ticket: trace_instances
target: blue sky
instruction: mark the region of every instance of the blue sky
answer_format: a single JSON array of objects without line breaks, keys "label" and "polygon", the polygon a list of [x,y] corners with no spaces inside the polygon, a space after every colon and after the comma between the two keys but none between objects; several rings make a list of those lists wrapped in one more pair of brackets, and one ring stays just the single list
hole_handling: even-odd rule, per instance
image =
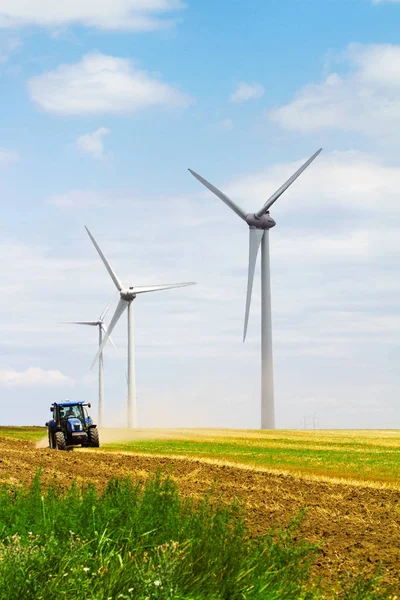
[{"label": "blue sky", "polygon": [[[239,219],[186,172],[189,166],[253,211],[307,158],[322,146],[323,153],[273,208],[277,226],[271,233],[273,324],[277,426],[294,429],[314,421],[323,428],[399,427],[399,274],[400,171],[398,134],[400,123],[400,1],[392,0],[267,0],[216,2],[209,0],[72,0],[64,7],[47,0],[0,0],[0,191],[3,209],[1,222],[0,381],[4,424],[40,424],[46,420],[49,402],[67,397],[97,401],[96,373],[88,370],[96,350],[96,331],[57,323],[61,321],[95,319],[114,294],[113,285],[83,229],[87,224],[122,280],[137,285],[195,280],[196,287],[139,297],[135,303],[139,426],[259,427],[259,359],[260,285],[256,275],[247,344],[241,342],[245,301],[248,232]],[[126,320],[122,319],[113,336],[123,357],[106,349],[106,414],[110,426],[125,423]]]}]

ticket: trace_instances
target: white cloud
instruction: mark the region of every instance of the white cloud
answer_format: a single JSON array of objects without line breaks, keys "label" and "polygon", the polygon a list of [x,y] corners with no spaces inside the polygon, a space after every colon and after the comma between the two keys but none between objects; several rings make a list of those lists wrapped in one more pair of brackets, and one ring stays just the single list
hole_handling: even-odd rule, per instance
[{"label": "white cloud", "polygon": [[52,0],[2,0],[0,4],[0,28],[16,28],[26,26],[37,26],[51,28],[78,24],[93,28],[107,30],[150,31],[170,26],[174,23],[173,19],[163,17],[182,9],[186,6],[179,0],[70,0],[63,2]]},{"label": "white cloud", "polygon": [[162,82],[146,71],[136,68],[130,60],[106,55],[99,53],[85,54],[79,63],[60,65],[54,70],[32,78],[28,81],[28,87],[31,97],[41,108],[52,113],[76,115],[87,114],[118,113],[131,113],[147,108],[155,106],[170,108],[186,108],[191,102],[190,97],[168,84]]},{"label": "white cloud", "polygon": [[104,127],[101,127],[92,133],[88,133],[81,136],[77,139],[76,143],[79,150],[83,152],[91,155],[97,159],[102,159],[104,156],[104,146],[103,137],[109,134],[110,130]]},{"label": "white cloud", "polygon": [[365,45],[351,44],[342,56],[348,67],[348,72],[344,75],[334,72],[327,75],[321,83],[305,85],[297,94],[293,102],[268,112],[270,119],[289,129],[306,133],[324,129],[337,129],[347,131],[355,131],[366,135],[389,138],[393,136],[397,137],[397,131],[400,125],[400,45]]},{"label": "white cloud", "polygon": [[5,148],[1,148],[0,146],[0,168],[3,168],[15,163],[19,162],[21,159],[20,155],[15,151]]},{"label": "white cloud", "polygon": [[12,388],[17,387],[55,387],[70,386],[74,385],[74,381],[69,377],[57,370],[45,370],[35,367],[31,367],[24,371],[17,371],[13,369],[7,368],[0,369],[0,386]]},{"label": "white cloud", "polygon": [[319,234],[315,235],[302,235],[301,234],[291,236],[291,241],[289,244],[287,237],[277,239],[275,243],[274,252],[280,261],[296,261],[316,263],[320,261],[327,264],[327,260],[333,260],[337,262],[348,259],[346,258],[351,255],[354,262],[359,258],[368,258],[371,253],[371,245],[373,240],[368,231],[363,230],[342,234],[332,234],[328,236]]},{"label": "white cloud", "polygon": [[[302,213],[307,214],[313,211],[324,210],[326,215],[328,209],[338,211],[335,215],[342,215],[344,210],[358,210],[362,220],[371,211],[375,211],[375,219],[384,214],[391,215],[399,213],[398,190],[400,186],[400,171],[398,167],[385,165],[380,159],[370,154],[354,151],[322,153],[317,158],[285,193],[273,207],[271,213],[282,215],[292,214],[300,204]],[[231,181],[225,190],[231,196],[237,199],[245,210],[252,211],[259,209],[265,202],[300,166],[309,157],[305,156],[302,160],[290,163],[272,165],[263,170]]]},{"label": "white cloud", "polygon": [[263,86],[257,83],[249,84],[244,82],[240,82],[237,88],[234,93],[233,92],[229,99],[231,103],[239,103],[247,101],[253,99],[258,99],[262,97],[264,93],[264,89]]},{"label": "white cloud", "polygon": [[108,202],[107,200],[101,192],[95,192],[91,190],[71,190],[71,191],[53,196],[49,198],[48,203],[55,206],[60,209],[85,208],[105,206]]},{"label": "white cloud", "polygon": [[0,63],[6,63],[13,51],[17,49],[21,44],[17,39],[5,37],[0,39]]}]

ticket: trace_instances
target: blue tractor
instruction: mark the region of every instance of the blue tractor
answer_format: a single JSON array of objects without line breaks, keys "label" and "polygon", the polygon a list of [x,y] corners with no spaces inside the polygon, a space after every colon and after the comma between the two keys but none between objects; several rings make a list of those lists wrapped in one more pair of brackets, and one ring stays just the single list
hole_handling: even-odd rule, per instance
[{"label": "blue tractor", "polygon": [[49,447],[53,449],[64,450],[71,450],[74,446],[78,445],[86,447],[99,447],[99,436],[97,426],[90,417],[87,412],[86,407],[91,407],[91,403],[65,401],[60,403],[53,403],[50,408],[53,414],[53,418],[46,424],[48,431]]}]

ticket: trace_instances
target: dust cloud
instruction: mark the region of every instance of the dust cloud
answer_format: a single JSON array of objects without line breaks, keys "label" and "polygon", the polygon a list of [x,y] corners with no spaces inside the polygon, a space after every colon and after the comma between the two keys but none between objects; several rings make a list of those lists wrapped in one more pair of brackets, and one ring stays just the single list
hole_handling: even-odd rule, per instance
[{"label": "dust cloud", "polygon": [[49,446],[48,438],[47,435],[45,436],[35,444],[36,448],[48,448]]},{"label": "dust cloud", "polygon": [[116,428],[99,428],[100,443],[120,443],[143,440],[174,439],[180,439],[188,437],[189,430],[177,429],[138,429]]}]

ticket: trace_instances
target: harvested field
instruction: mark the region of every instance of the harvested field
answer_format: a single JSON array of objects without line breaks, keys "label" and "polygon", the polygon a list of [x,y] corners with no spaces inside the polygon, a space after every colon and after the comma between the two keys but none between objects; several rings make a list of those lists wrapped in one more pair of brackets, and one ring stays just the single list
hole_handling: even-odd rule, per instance
[{"label": "harvested field", "polygon": [[398,585],[400,559],[400,492],[396,489],[370,486],[359,481],[358,484],[311,480],[297,475],[267,472],[250,468],[207,463],[195,458],[190,459],[139,455],[98,450],[76,450],[72,453],[51,451],[46,448],[36,448],[32,442],[0,437],[0,481],[17,483],[31,481],[37,469],[42,468],[43,479],[48,481],[53,477],[69,486],[73,478],[86,483],[91,482],[102,489],[111,476],[131,476],[142,480],[159,468],[170,469],[183,494],[197,497],[211,488],[226,501],[240,497],[245,504],[251,532],[263,533],[275,526],[285,526],[303,509],[307,510],[299,532],[310,541],[323,543],[322,552],[315,564],[315,571],[332,584],[336,582],[339,575],[355,572],[370,572],[381,564],[384,574],[384,581]]}]

